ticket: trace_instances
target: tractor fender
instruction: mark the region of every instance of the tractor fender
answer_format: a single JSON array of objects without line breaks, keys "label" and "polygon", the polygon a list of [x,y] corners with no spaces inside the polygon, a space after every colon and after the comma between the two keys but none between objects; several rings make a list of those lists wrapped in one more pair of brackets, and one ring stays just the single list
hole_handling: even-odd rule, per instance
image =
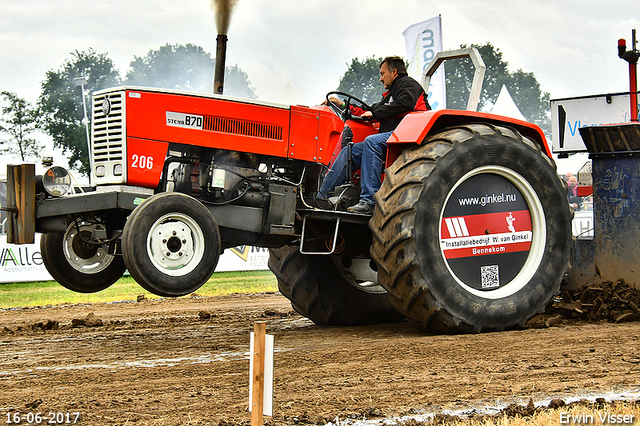
[{"label": "tractor fender", "polygon": [[465,110],[444,110],[414,112],[406,115],[387,141],[388,150],[387,161],[387,167],[391,165],[400,154],[401,150],[408,144],[421,144],[428,134],[440,131],[449,127],[473,123],[487,123],[515,128],[519,133],[536,141],[547,156],[552,157],[544,134],[538,126],[532,123],[504,116]]}]

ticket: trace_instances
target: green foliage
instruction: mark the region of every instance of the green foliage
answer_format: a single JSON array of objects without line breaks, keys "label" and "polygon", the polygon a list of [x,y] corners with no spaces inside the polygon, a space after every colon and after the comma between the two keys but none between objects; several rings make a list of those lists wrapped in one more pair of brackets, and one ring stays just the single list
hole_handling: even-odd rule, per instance
[{"label": "green foliage", "polygon": [[256,99],[255,89],[250,86],[250,82],[246,73],[240,69],[236,64],[230,67],[226,66],[224,85],[224,93],[231,96],[235,96],[250,99]]},{"label": "green foliage", "polygon": [[380,82],[380,69],[379,65],[382,59],[374,56],[365,59],[361,61],[357,58],[354,58],[346,71],[340,80],[337,90],[348,93],[360,99],[369,104],[380,101],[382,93],[385,91],[383,86]]},{"label": "green foliage", "polygon": [[[533,73],[525,72],[521,69],[511,73],[507,68],[509,63],[502,59],[502,52],[490,43],[482,45],[471,44],[477,48],[485,64],[486,70],[478,107],[480,111],[490,109],[496,101],[502,87],[506,85],[516,105],[527,120],[540,126],[549,137],[551,128],[549,105],[550,94],[542,91]],[[467,102],[473,79],[474,67],[469,57],[457,60],[445,61],[445,65],[447,109],[466,109]],[[465,44],[460,48],[467,48]]]},{"label": "green foliage", "polygon": [[28,136],[36,131],[38,120],[38,112],[25,100],[18,97],[14,92],[2,91],[0,95],[5,100],[5,106],[2,107],[2,115],[0,118],[0,133],[5,133],[9,135],[9,139],[5,140],[0,140],[0,153],[5,154],[19,154],[22,161],[32,158],[37,158],[44,147],[37,140]]},{"label": "green foliage", "polygon": [[213,66],[214,62],[209,53],[205,52],[203,48],[192,44],[180,45],[167,44],[157,49],[149,51],[146,56],[142,57],[135,56],[125,77],[125,84],[150,87],[208,92],[213,91]]},{"label": "green foliage", "polygon": [[[80,87],[75,87],[73,80],[79,77],[86,77],[88,83],[85,87],[87,97],[91,92],[120,84],[119,72],[115,69],[112,61],[108,58],[106,53],[98,54],[92,48],[85,52],[76,51],[71,54],[71,58],[66,60],[60,69],[47,71],[45,80],[42,84],[42,92],[38,102],[42,117],[45,131],[53,138],[54,146],[62,148],[64,153],[69,153],[68,161],[71,168],[75,169],[88,176],[90,167],[88,153],[88,146],[83,120],[83,113],[82,92]],[[91,121],[91,100],[87,99],[87,114],[89,122]]]},{"label": "green foliage", "polygon": [[[167,44],[155,50],[150,50],[145,57],[134,57],[130,64],[130,69],[127,73],[125,81],[126,85],[132,85],[212,93],[215,62],[211,55],[201,47],[192,44],[180,45]],[[245,73],[236,66],[226,67],[224,91],[226,95],[255,99],[256,95]]]},{"label": "green foliage", "polygon": [[[507,68],[508,63],[504,62],[502,58],[502,52],[495,48],[489,43],[482,45],[471,45],[477,48],[485,64],[486,68],[482,89],[478,106],[478,110],[484,110],[488,105],[492,105],[497,98],[503,84],[507,84],[509,79],[509,72]],[[448,109],[466,109],[468,99],[473,79],[475,69],[470,58],[463,58],[460,59],[445,61],[446,101]],[[461,45],[461,48],[466,48],[466,45]]]},{"label": "green foliage", "polygon": [[508,86],[511,96],[523,115],[530,121],[540,126],[547,136],[550,137],[551,130],[550,113],[550,93],[541,91],[540,86],[533,73],[527,73],[520,69],[511,74],[512,80],[512,86]]}]

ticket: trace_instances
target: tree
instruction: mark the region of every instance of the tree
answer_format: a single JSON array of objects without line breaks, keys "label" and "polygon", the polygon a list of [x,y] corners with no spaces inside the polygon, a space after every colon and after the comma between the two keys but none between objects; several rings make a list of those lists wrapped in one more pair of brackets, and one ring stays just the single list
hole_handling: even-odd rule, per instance
[{"label": "tree", "polygon": [[[550,94],[542,91],[533,73],[527,72],[520,69],[513,73],[508,70],[508,62],[503,60],[502,53],[490,43],[482,45],[470,45],[477,48],[486,66],[485,76],[480,96],[478,110],[488,110],[495,103],[503,85],[507,87],[516,105],[527,120],[540,126],[546,134],[550,135],[551,127],[549,105]],[[473,79],[474,67],[469,57],[457,60],[445,62],[446,96],[448,109],[466,109],[467,102]],[[467,48],[465,44],[460,48]]]},{"label": "tree", "polygon": [[[115,69],[112,60],[108,58],[106,53],[97,54],[92,48],[85,52],[76,51],[71,54],[71,58],[66,60],[61,69],[57,71],[51,70],[47,71],[45,80],[42,84],[42,92],[38,102],[42,117],[45,131],[53,138],[54,146],[62,148],[64,153],[69,153],[68,162],[70,167],[88,176],[90,172],[90,166],[86,133],[83,123],[84,116],[83,112],[82,93],[80,87],[75,87],[73,80],[79,77],[86,77],[88,83],[85,89],[87,93],[120,84],[119,72]],[[88,99],[87,113],[89,121],[91,120],[91,100]]]},{"label": "tree", "polygon": [[380,101],[384,89],[380,82],[379,77],[380,69],[379,65],[382,59],[374,56],[365,59],[361,61],[356,58],[353,59],[347,70],[340,80],[337,90],[348,93],[360,99],[369,104]]},{"label": "tree", "polygon": [[508,87],[514,101],[528,121],[532,122],[540,126],[549,139],[551,132],[550,109],[550,93],[541,91],[540,86],[533,73],[527,73],[520,69],[511,74],[512,80],[512,85]]},{"label": "tree", "polygon": [[[490,43],[483,45],[471,45],[477,48],[485,64],[486,69],[478,106],[478,110],[484,110],[486,106],[494,103],[501,89],[502,85],[507,83],[509,79],[509,72],[507,69],[507,63],[503,61],[501,52],[493,47]],[[451,60],[444,62],[445,70],[446,94],[446,107],[449,109],[466,109],[468,99],[473,79],[475,69],[470,58],[463,58],[461,59]],[[461,45],[461,48],[467,48],[467,45]]]},{"label": "tree", "polygon": [[[0,94],[7,104],[2,109],[2,118],[0,118],[0,131],[9,135],[10,139],[3,141],[0,140],[0,153],[18,153],[23,162],[30,158],[37,158],[44,146],[29,135],[35,132],[38,121],[38,112],[27,101],[18,97],[14,92],[3,91]],[[11,143],[15,143],[16,147]]]},{"label": "tree", "polygon": [[226,67],[226,74],[224,82],[224,93],[234,96],[251,99],[256,99],[255,89],[250,86],[250,82],[246,73],[240,69],[236,64],[230,67]]},{"label": "tree", "polygon": [[[210,54],[201,47],[192,44],[180,45],[167,44],[155,50],[150,50],[145,57],[134,56],[134,60],[130,64],[130,70],[126,73],[125,84],[142,86],[213,93],[213,82],[215,61]],[[226,68],[224,93],[229,95],[255,99],[256,97],[254,89],[250,87],[250,83],[246,74],[236,66]]]}]

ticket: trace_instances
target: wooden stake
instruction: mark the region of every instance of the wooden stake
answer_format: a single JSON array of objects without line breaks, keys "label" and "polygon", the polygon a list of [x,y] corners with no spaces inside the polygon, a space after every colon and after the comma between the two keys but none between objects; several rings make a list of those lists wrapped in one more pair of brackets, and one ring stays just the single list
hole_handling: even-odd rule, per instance
[{"label": "wooden stake", "polygon": [[256,321],[254,324],[254,347],[253,360],[252,409],[251,426],[263,426],[263,420],[264,379],[265,349],[266,321]]}]

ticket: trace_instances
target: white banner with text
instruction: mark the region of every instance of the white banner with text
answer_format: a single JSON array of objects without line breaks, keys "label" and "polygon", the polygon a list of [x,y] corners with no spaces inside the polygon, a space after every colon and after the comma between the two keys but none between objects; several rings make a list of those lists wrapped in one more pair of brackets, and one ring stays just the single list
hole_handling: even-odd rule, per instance
[{"label": "white banner with text", "polygon": [[[36,234],[34,244],[24,244],[20,245],[8,244],[6,234],[0,234],[0,283],[28,282],[47,281],[53,280],[44,265],[40,248],[41,234]],[[250,246],[238,246],[224,251],[220,258],[215,272],[245,271],[268,270],[269,249]]]},{"label": "white banner with text", "polygon": [[[419,82],[423,82],[423,75],[426,68],[431,62],[437,53],[442,51],[442,35],[441,16],[438,16],[409,26],[403,33],[405,40],[406,52],[409,63],[408,70],[409,75]],[[440,66],[431,78],[430,85],[427,91],[429,102],[433,110],[442,109],[446,108],[446,92],[444,66]]]}]

